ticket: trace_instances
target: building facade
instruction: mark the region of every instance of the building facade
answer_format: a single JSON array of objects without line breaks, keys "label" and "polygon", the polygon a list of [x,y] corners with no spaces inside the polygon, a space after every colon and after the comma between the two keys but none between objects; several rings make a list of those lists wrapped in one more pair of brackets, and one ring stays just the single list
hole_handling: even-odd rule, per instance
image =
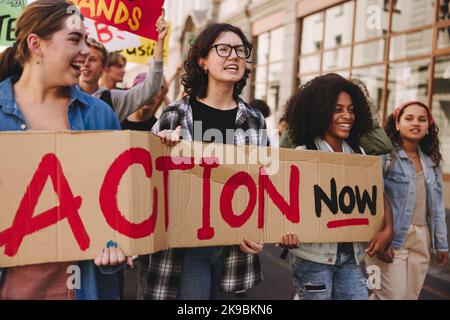
[{"label": "building facade", "polygon": [[[167,18],[173,24],[167,74],[171,75],[187,53],[189,43],[202,28],[211,21],[226,22],[239,26],[252,41],[254,46],[251,78],[243,94],[245,99],[257,98],[266,100],[272,109],[272,116],[268,120],[268,127],[275,127],[286,102],[299,85],[319,75],[332,72],[348,77],[358,77],[366,82],[371,96],[378,110],[378,116],[382,122],[396,105],[407,100],[418,99],[431,106],[433,114],[440,129],[441,148],[444,158],[443,170],[446,188],[446,206],[450,208],[450,0],[214,0],[167,0],[166,5]],[[179,81],[175,81],[171,88],[172,99],[176,97],[181,89]]]}]

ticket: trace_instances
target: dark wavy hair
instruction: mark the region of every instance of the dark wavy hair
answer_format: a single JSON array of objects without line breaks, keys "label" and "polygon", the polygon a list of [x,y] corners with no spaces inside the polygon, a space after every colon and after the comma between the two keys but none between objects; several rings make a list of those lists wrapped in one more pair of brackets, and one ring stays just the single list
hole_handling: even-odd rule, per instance
[{"label": "dark wavy hair", "polygon": [[[435,164],[435,167],[438,167],[442,159],[442,155],[440,151],[439,129],[434,122],[433,124],[429,126],[428,132],[422,139],[419,144],[422,151],[432,159]],[[402,147],[402,139],[400,135],[399,131],[396,130],[396,124],[392,113],[387,119],[385,123],[385,129],[388,136],[394,145],[397,150]],[[404,107],[400,112],[398,116],[398,121],[399,121],[407,107]]]},{"label": "dark wavy hair", "polygon": [[315,78],[300,87],[287,103],[286,110],[286,117],[290,139],[297,145],[301,145],[310,144],[317,137],[322,137],[331,124],[332,118],[339,94],[344,91],[350,95],[354,108],[355,120],[349,136],[346,140],[354,149],[359,147],[359,141],[361,136],[372,129],[373,123],[370,101],[358,85],[348,80],[337,74],[327,74]]},{"label": "dark wavy hair", "polygon": [[[187,60],[185,61],[184,66],[186,72],[182,77],[181,82],[185,88],[185,92],[192,96],[203,98],[207,96],[208,76],[198,63],[198,59],[207,57],[216,39],[224,32],[232,32],[239,36],[245,46],[252,48],[252,46],[240,28],[224,23],[216,23],[208,26],[199,34],[189,51]],[[245,86],[250,73],[250,69],[246,68],[243,78],[234,84],[233,98],[237,99]]]}]

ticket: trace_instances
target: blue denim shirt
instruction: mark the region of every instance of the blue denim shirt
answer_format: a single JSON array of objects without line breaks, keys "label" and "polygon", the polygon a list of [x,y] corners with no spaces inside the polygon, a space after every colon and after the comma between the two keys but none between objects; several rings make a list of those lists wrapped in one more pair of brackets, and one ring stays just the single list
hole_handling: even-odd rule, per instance
[{"label": "blue denim shirt", "polygon": [[[291,252],[298,257],[311,261],[324,264],[332,265],[336,264],[338,256],[338,243],[301,243],[298,249],[291,249]],[[365,242],[354,242],[353,245],[355,260],[358,265],[365,257],[365,250],[369,244]],[[332,148],[323,139],[317,138],[314,141],[319,151],[328,152],[333,152]],[[343,152],[349,153],[353,153],[353,149],[344,140],[343,145]],[[298,149],[306,149],[303,145]]]},{"label": "blue denim shirt", "polygon": [[[393,249],[398,249],[403,245],[408,229],[412,222],[415,205],[416,171],[413,163],[407,156],[404,150],[400,148],[389,155],[383,156],[384,180],[385,193],[392,206],[394,229],[394,238],[392,244]],[[442,173],[439,167],[435,168],[432,160],[419,149],[419,156],[422,166],[425,178],[428,215],[427,220],[430,229],[433,248],[439,251],[448,251],[447,231],[445,219],[445,208],[443,198],[443,184]],[[387,161],[388,157],[391,161]]]},{"label": "blue denim shirt", "polygon": [[[120,130],[120,125],[116,116],[109,105],[100,100],[81,91],[76,85],[71,88],[70,102],[68,109],[68,121],[71,130]],[[115,299],[119,296],[117,275],[113,273],[124,266],[100,270],[96,268],[92,261],[83,261],[78,263],[81,271],[81,289],[76,292],[77,299]],[[14,98],[13,84],[18,78],[9,77],[0,83],[0,131],[14,131],[27,129],[27,123]],[[4,271],[0,269],[0,275]]]}]

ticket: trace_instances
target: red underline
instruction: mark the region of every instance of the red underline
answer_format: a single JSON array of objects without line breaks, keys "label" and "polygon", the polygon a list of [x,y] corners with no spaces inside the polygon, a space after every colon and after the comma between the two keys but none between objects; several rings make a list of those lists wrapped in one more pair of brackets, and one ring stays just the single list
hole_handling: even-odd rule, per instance
[{"label": "red underline", "polygon": [[369,225],[369,219],[365,218],[360,219],[356,218],[354,219],[349,219],[337,220],[328,222],[327,227],[330,229],[344,227],[349,226],[368,225]]}]

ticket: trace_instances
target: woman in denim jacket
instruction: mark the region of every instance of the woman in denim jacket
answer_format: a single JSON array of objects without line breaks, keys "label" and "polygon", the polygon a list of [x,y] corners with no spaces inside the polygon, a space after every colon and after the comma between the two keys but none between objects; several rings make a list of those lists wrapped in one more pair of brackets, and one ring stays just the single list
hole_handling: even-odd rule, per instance
[{"label": "woman in denim jacket", "polygon": [[430,247],[437,251],[437,267],[444,267],[448,262],[448,247],[443,196],[443,187],[442,173],[439,165],[442,158],[439,148],[438,129],[428,107],[419,101],[409,101],[395,108],[393,114],[387,119],[386,130],[388,135],[396,148],[390,155],[385,155],[383,160],[385,192],[392,206],[394,222],[394,238],[390,248],[383,254],[367,260],[368,265],[375,265],[380,268],[381,282],[381,289],[374,289],[373,299],[418,299],[422,287],[426,276],[430,258]]},{"label": "woman in denim jacket", "polygon": [[[86,44],[86,31],[79,12],[75,11],[72,2],[60,0],[39,0],[30,4],[25,8],[16,25],[16,41],[14,46],[7,48],[0,56],[0,131],[47,130],[120,130],[120,125],[116,116],[109,106],[100,100],[82,92],[76,85],[81,73],[80,69],[90,52]],[[0,299],[115,299],[119,298],[117,271],[124,266],[126,258],[116,243],[110,242],[94,261],[44,263],[0,269]],[[70,269],[74,265],[78,265],[81,286],[69,285]],[[129,257],[127,263],[132,264]]]},{"label": "woman in denim jacket", "polygon": [[[286,115],[290,137],[297,148],[306,149],[313,149],[324,152],[365,153],[360,146],[360,136],[371,130],[373,122],[369,102],[367,97],[358,85],[336,74],[328,74],[316,78],[302,86],[288,103]],[[366,254],[373,255],[386,249],[392,239],[392,218],[389,204],[385,203],[385,215],[383,228],[377,233],[369,244],[364,242],[332,243],[303,243],[296,249],[291,250],[290,265],[293,281],[300,299],[309,300],[323,300],[334,299],[357,300],[368,299],[368,292],[366,282],[360,264]],[[288,246],[293,246],[292,240],[284,237],[281,245]]]}]

